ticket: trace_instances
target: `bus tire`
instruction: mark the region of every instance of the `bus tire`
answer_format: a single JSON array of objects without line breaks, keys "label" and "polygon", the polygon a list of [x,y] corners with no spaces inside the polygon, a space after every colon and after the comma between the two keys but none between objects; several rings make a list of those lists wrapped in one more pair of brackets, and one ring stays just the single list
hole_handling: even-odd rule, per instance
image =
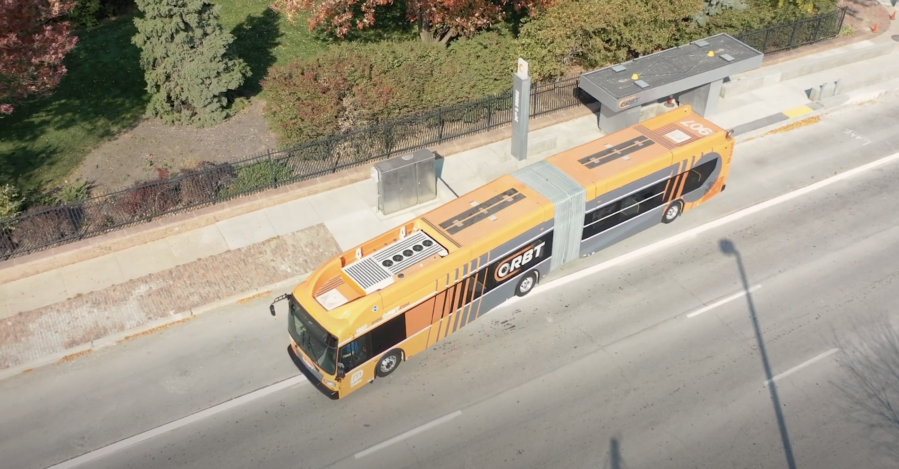
[{"label": "bus tire", "polygon": [[538,275],[537,271],[531,271],[524,275],[519,281],[516,287],[515,291],[515,295],[519,297],[523,297],[533,290],[534,286],[536,286],[538,279]]},{"label": "bus tire", "polygon": [[395,349],[387,353],[380,359],[375,371],[377,377],[383,378],[388,376],[396,370],[402,360],[402,354],[400,351]]},{"label": "bus tire", "polygon": [[662,222],[667,224],[672,222],[678,218],[683,210],[683,202],[679,200],[670,204],[666,209],[663,215]]}]

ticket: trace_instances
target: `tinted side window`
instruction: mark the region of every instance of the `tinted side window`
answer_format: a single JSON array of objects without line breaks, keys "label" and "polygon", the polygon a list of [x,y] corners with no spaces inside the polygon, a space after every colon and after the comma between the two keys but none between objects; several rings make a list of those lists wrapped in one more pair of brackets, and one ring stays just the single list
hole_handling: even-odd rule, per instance
[{"label": "tinted side window", "polygon": [[365,335],[346,345],[341,348],[339,354],[339,363],[343,364],[346,371],[349,371],[360,365],[372,357],[372,351],[370,333]]},{"label": "tinted side window", "polygon": [[689,193],[701,187],[708,179],[717,166],[718,158],[702,164],[690,170],[687,175],[683,190],[683,194]]},{"label": "tinted side window", "polygon": [[372,349],[372,354],[377,355],[392,348],[400,342],[406,339],[405,314],[401,314],[376,328],[370,332]]},{"label": "tinted side window", "polygon": [[585,226],[582,239],[586,239],[611,228],[632,218],[655,208],[662,204],[666,180],[625,197],[587,214],[585,218]]}]

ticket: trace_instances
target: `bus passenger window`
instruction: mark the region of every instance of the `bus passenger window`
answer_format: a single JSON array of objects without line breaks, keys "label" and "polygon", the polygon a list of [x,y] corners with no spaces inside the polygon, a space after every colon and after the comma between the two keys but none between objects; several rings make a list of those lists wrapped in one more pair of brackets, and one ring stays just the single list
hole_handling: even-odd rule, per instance
[{"label": "bus passenger window", "polygon": [[592,212],[587,215],[587,219],[585,225],[588,225],[599,221],[617,212],[621,204],[621,200],[598,209]]},{"label": "bus passenger window", "polygon": [[640,200],[638,198],[639,194],[627,196],[622,205],[623,209],[621,214],[624,219],[627,219],[639,213],[639,204]]},{"label": "bus passenger window", "polygon": [[360,365],[366,361],[372,356],[371,352],[370,335],[367,334],[340,348],[339,361],[343,365],[345,370],[349,371]]}]

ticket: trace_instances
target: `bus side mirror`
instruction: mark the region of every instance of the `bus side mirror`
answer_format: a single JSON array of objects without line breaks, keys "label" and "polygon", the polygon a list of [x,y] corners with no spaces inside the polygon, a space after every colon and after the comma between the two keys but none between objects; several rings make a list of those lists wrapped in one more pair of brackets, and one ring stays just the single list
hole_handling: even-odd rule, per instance
[{"label": "bus side mirror", "polygon": [[338,381],[343,379],[345,376],[346,370],[345,372],[345,367],[343,363],[338,363],[337,368],[337,373],[336,377]]},{"label": "bus side mirror", "polygon": [[272,316],[276,316],[276,313],[274,304],[271,304],[270,307],[270,313]]}]

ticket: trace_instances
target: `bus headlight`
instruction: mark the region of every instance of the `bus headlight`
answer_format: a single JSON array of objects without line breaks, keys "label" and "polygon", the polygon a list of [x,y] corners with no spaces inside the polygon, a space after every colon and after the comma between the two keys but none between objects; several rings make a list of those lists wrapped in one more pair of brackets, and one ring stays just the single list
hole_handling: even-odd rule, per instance
[{"label": "bus headlight", "polygon": [[327,386],[332,388],[336,388],[337,386],[338,385],[334,382],[324,379],[321,381]]}]

